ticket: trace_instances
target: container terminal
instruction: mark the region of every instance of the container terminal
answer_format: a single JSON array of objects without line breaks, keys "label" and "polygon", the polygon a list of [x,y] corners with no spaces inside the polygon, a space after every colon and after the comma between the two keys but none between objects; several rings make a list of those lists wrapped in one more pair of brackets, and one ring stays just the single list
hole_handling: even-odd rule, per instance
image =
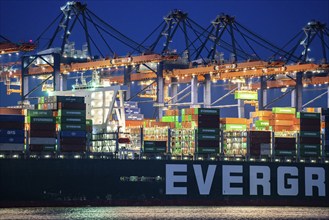
[{"label": "container terminal", "polygon": [[[329,140],[329,106],[308,107],[311,103],[328,95],[328,90],[303,104],[303,96],[308,86],[327,87],[329,66],[327,61],[329,33],[326,24],[311,20],[284,48],[276,46],[239,23],[236,18],[226,14],[218,15],[207,28],[202,27],[181,10],[172,10],[141,44],[126,36],[88,9],[87,5],[79,2],[67,2],[61,9],[60,15],[51,23],[55,29],[43,50],[39,50],[41,35],[33,42],[17,44],[0,35],[1,56],[24,53],[16,63],[1,63],[0,76],[0,86],[5,86],[8,96],[16,93],[22,97],[16,106],[0,107],[0,207],[27,206],[142,205],[287,205],[328,206]],[[105,39],[108,34],[130,48],[127,56],[118,56]],[[70,37],[78,23],[83,27],[86,42],[79,51]],[[182,51],[169,49],[178,30],[183,31],[186,48]],[[103,56],[90,34],[93,27],[104,42],[111,56]],[[321,60],[311,58],[310,46],[317,41],[321,47]],[[291,95],[291,106],[276,107],[275,103],[287,95]],[[260,47],[271,52],[271,59],[262,59],[254,49]],[[238,112],[238,117],[223,117],[222,110],[228,108]],[[152,103],[148,111],[154,111],[154,118],[145,117],[146,111],[140,107],[145,103]],[[276,88],[284,91],[279,97],[271,98],[268,93]],[[228,97],[234,96],[234,104],[217,105]],[[133,95],[133,83],[139,84],[142,89]],[[247,105],[253,109],[247,117],[245,109]],[[211,97],[218,92],[216,101]],[[96,50],[99,55],[93,55],[92,50]],[[42,34],[50,30],[50,25]],[[225,89],[217,89],[218,84]],[[198,97],[203,92],[203,100]]]}]

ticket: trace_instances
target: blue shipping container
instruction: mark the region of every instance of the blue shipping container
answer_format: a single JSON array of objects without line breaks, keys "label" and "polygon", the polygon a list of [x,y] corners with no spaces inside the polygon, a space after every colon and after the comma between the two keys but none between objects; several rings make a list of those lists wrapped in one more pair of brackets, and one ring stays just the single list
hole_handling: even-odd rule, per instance
[{"label": "blue shipping container", "polygon": [[0,143],[24,143],[24,137],[0,137]]},{"label": "blue shipping container", "polygon": [[23,115],[0,115],[0,122],[20,122],[24,123],[24,120],[25,116]]},{"label": "blue shipping container", "polygon": [[24,137],[24,130],[8,130],[0,129],[0,137],[6,137],[11,136],[20,137]]},{"label": "blue shipping container", "polygon": [[84,131],[61,131],[61,137],[78,137],[85,138],[86,136],[86,132]]}]

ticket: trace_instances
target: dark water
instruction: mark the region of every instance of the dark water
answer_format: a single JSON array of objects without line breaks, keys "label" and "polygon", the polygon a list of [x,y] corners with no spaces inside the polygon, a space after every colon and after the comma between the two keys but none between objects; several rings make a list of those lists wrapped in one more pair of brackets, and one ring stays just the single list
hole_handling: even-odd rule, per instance
[{"label": "dark water", "polygon": [[239,219],[329,219],[329,208],[316,208],[294,207],[94,207],[72,208],[18,208],[0,209],[0,219],[29,219],[33,220],[50,219],[201,219],[228,219],[232,220]]}]

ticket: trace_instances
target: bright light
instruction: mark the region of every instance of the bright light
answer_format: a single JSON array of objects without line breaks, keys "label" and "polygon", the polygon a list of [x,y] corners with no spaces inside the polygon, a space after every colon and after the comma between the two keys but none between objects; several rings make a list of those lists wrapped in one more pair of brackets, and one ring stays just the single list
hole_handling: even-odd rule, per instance
[{"label": "bright light", "polygon": [[13,54],[8,54],[8,56],[11,56]]},{"label": "bright light", "polygon": [[239,158],[234,159],[237,161],[238,161],[242,160]]},{"label": "bright light", "polygon": [[291,160],[290,159],[286,159],[286,162],[291,162]]},{"label": "bright light", "polygon": [[50,158],[50,155],[45,155],[45,158]]},{"label": "bright light", "polygon": [[19,55],[18,51],[16,54],[17,55]]},{"label": "bright light", "polygon": [[159,156],[157,156],[156,159],[160,160],[162,158]]},{"label": "bright light", "polygon": [[184,156],[183,160],[187,160],[189,158],[185,157]]},{"label": "bright light", "polygon": [[63,159],[64,157],[64,155],[60,155],[59,158]]},{"label": "bright light", "polygon": [[18,158],[20,156],[16,155],[13,155],[13,158]]},{"label": "bright light", "polygon": [[325,160],[325,163],[329,163],[329,161],[327,160]]},{"label": "bright light", "polygon": [[263,162],[267,160],[264,158],[262,158],[261,161],[263,161]]},{"label": "bright light", "polygon": [[1,153],[0,158],[4,158],[6,156],[2,154]]},{"label": "bright light", "polygon": [[275,159],[275,162],[279,162],[280,160],[279,159]]},{"label": "bright light", "polygon": [[311,163],[315,163],[317,161],[315,160],[311,160]]},{"label": "bright light", "polygon": [[250,161],[255,161],[255,159],[254,158],[250,158]]},{"label": "bright light", "polygon": [[80,155],[75,155],[74,157],[75,159],[79,159],[80,157]]},{"label": "bright light", "polygon": [[304,162],[306,161],[301,159],[300,162]]},{"label": "bright light", "polygon": [[170,159],[175,160],[176,160],[176,157],[173,157]]}]

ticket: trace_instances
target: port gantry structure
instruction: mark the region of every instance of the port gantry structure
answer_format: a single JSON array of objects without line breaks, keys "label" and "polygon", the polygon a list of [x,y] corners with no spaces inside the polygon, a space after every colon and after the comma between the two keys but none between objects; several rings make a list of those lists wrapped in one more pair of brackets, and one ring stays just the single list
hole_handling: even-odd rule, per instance
[{"label": "port gantry structure", "polygon": [[[79,2],[68,2],[61,9],[60,13],[56,18],[36,40],[40,47],[42,36],[55,24],[55,30],[44,48],[43,52],[22,57],[21,70],[11,71],[2,71],[1,75],[6,77],[20,79],[21,83],[17,89],[9,89],[8,93],[21,93],[23,100],[39,87],[49,80],[53,81],[52,85],[54,91],[67,90],[67,80],[70,72],[86,71],[91,70],[103,71],[102,80],[108,80],[125,85],[127,89],[125,100],[131,100],[150,87],[156,85],[156,94],[149,96],[156,100],[155,105],[158,109],[158,117],[162,118],[163,107],[181,105],[213,107],[225,107],[213,105],[247,84],[250,90],[260,90],[258,108],[263,109],[268,108],[276,99],[268,104],[267,97],[267,89],[274,88],[289,87],[293,88],[282,95],[292,93],[292,104],[299,112],[302,108],[302,93],[303,85],[312,84],[325,84],[329,83],[328,72],[328,45],[329,31],[325,24],[317,21],[311,21],[294,37],[283,47],[276,46],[237,22],[236,18],[225,14],[218,15],[206,29],[190,18],[187,13],[180,10],[172,10],[162,21],[142,42],[138,43],[120,32],[88,9],[86,5]],[[75,24],[80,24],[84,33],[86,43],[85,56],[80,57],[71,55],[68,47],[70,37],[74,31]],[[236,81],[237,85],[230,91],[212,103],[211,94],[211,80]],[[322,52],[321,63],[316,63],[310,59],[310,48],[317,38],[321,43],[320,48]],[[119,57],[106,38],[110,37],[129,49],[128,56]],[[150,80],[152,82],[135,95],[129,94],[132,81],[145,81]],[[105,56],[91,34],[90,28],[93,27],[103,45],[111,55]],[[179,103],[178,96],[182,94],[190,88],[191,102],[185,103]],[[173,41],[183,36],[184,48],[179,51],[173,51]],[[42,82],[30,91],[29,85],[29,78],[35,76],[42,78]],[[200,81],[204,86],[204,98],[202,103],[198,103],[198,85]],[[122,68],[124,73],[120,76],[109,76],[105,73],[112,69]],[[238,109],[239,117],[244,117],[243,100],[238,100]],[[170,84],[171,97],[166,99],[164,94],[165,86]],[[178,83],[191,83],[188,87],[178,92]],[[223,51],[230,52],[230,60],[224,60]],[[92,47],[96,50],[100,57],[93,56]],[[60,49],[54,50],[56,39]],[[265,55],[257,51],[268,51]],[[61,33],[63,38],[57,39]],[[186,95],[179,99],[185,99]],[[266,59],[261,57],[271,57]]]}]

